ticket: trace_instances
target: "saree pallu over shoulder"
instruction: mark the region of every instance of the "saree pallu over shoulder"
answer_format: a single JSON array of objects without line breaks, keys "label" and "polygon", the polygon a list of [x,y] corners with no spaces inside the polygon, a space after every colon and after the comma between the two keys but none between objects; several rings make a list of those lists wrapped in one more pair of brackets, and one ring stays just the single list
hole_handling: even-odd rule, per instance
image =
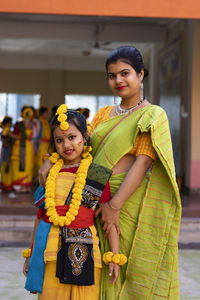
[{"label": "saree pallu over shoulder", "polygon": [[[180,299],[179,292],[178,259],[178,252],[177,241],[179,232],[181,215],[181,203],[178,189],[176,181],[171,140],[168,121],[165,111],[161,107],[153,105],[148,105],[125,117],[112,118],[98,126],[92,135],[92,140],[93,144],[97,143],[97,147],[94,148],[95,155],[94,162],[112,168],[120,159],[124,154],[128,153],[133,146],[137,135],[139,131],[144,132],[150,131],[153,145],[158,155],[158,159],[154,163],[151,173],[148,178],[146,177],[138,189],[126,202],[122,208],[120,214],[120,227],[122,231],[120,238],[120,250],[129,256],[127,268],[120,269],[120,274],[115,290],[103,278],[108,271],[104,265],[105,272],[102,272],[102,279],[101,300],[112,299],[118,299],[122,300],[129,299],[151,299],[155,300],[160,299],[165,299],[176,300]],[[111,189],[115,194],[121,183],[116,180],[115,174],[110,180]],[[108,245],[100,231],[100,239],[103,250],[107,251]],[[130,225],[133,219],[138,223]],[[126,232],[123,234],[124,228],[126,228]],[[129,237],[124,238],[125,234]]]}]

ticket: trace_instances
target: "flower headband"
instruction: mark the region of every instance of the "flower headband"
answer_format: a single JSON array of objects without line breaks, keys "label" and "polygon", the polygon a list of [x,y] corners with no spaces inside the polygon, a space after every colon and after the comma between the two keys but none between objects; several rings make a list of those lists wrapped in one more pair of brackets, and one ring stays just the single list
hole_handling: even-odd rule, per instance
[{"label": "flower headband", "polygon": [[[65,104],[63,104],[59,106],[56,112],[57,118],[57,119],[60,123],[60,129],[63,130],[67,130],[69,127],[69,123],[67,121],[67,117],[66,113],[67,115],[68,106]],[[90,130],[90,127],[87,121],[86,119],[87,132],[88,131]]]},{"label": "flower headband", "polygon": [[69,127],[69,125],[67,121],[66,122],[67,118],[67,115],[66,115],[68,107],[66,104],[63,104],[59,106],[56,112],[56,115],[58,115],[57,119],[60,123],[60,129],[63,130],[67,130]]}]

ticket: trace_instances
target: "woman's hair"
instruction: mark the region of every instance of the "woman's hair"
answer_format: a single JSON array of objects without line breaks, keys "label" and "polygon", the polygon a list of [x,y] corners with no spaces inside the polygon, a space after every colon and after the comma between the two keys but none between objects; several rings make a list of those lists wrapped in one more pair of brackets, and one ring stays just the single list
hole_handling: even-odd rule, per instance
[{"label": "woman's hair", "polygon": [[108,71],[108,68],[109,64],[114,63],[115,63],[119,60],[120,61],[128,64],[132,66],[138,75],[140,73],[143,68],[144,72],[144,76],[145,78],[148,74],[148,70],[145,67],[143,61],[142,56],[138,50],[134,47],[128,46],[121,46],[121,47],[114,49],[108,56],[106,60],[105,67],[106,65],[106,71]]},{"label": "woman's hair", "polygon": [[[67,116],[67,121],[68,123],[73,125],[79,130],[83,137],[86,141],[86,143],[89,147],[91,145],[91,141],[87,131],[87,125],[85,116],[81,114],[81,113],[74,110],[68,109],[66,114]],[[49,152],[51,153],[56,151],[55,143],[54,142],[54,138],[53,134],[55,129],[60,126],[60,122],[57,119],[57,115],[53,117],[50,124],[51,131],[51,135],[49,147]]]},{"label": "woman's hair", "polygon": [[45,112],[49,112],[49,110],[47,106],[41,106],[39,109],[39,116],[43,115]]}]

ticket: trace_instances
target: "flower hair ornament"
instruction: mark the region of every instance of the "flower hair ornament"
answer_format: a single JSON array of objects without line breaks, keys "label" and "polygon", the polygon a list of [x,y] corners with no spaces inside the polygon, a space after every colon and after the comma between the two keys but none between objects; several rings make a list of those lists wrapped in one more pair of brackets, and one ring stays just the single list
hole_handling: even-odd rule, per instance
[{"label": "flower hair ornament", "polygon": [[67,115],[66,115],[68,107],[66,104],[63,104],[59,106],[56,112],[57,118],[57,119],[60,123],[60,129],[63,130],[67,130],[69,127],[69,125],[67,121],[66,122],[67,118]]},{"label": "flower hair ornament", "polygon": [[26,107],[22,113],[22,117],[23,119],[27,118],[31,120],[33,118],[34,114],[33,110],[31,108],[27,107],[27,109]]}]

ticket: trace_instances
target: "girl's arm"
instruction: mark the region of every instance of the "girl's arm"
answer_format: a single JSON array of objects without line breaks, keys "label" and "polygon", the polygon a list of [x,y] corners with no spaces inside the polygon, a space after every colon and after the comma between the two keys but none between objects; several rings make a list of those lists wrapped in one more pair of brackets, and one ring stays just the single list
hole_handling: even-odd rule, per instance
[{"label": "girl's arm", "polygon": [[[110,249],[114,254],[119,253],[119,237],[115,226],[112,226],[108,234],[108,238]],[[119,270],[120,266],[119,265],[112,262],[110,263],[109,264],[109,276],[111,276],[111,278],[110,283],[113,284],[115,283],[117,279],[119,274]]]},{"label": "girl's arm", "polygon": [[[31,248],[33,244],[35,239],[35,235],[38,227],[40,223],[40,219],[36,218],[34,225],[32,237],[30,247]],[[23,273],[26,277],[27,276],[29,263],[30,258],[26,258],[26,259],[23,266]]]},{"label": "girl's arm", "polygon": [[123,205],[126,201],[137,189],[143,180],[145,176],[146,172],[151,166],[154,160],[148,156],[144,155],[138,155],[136,159],[132,166],[129,170],[125,178],[117,192],[110,201],[104,204],[96,210],[95,217],[101,212],[101,223],[104,223],[103,229],[107,235],[113,225],[115,225],[118,233],[120,233],[119,224],[118,219],[119,221],[119,216],[120,210]]}]

